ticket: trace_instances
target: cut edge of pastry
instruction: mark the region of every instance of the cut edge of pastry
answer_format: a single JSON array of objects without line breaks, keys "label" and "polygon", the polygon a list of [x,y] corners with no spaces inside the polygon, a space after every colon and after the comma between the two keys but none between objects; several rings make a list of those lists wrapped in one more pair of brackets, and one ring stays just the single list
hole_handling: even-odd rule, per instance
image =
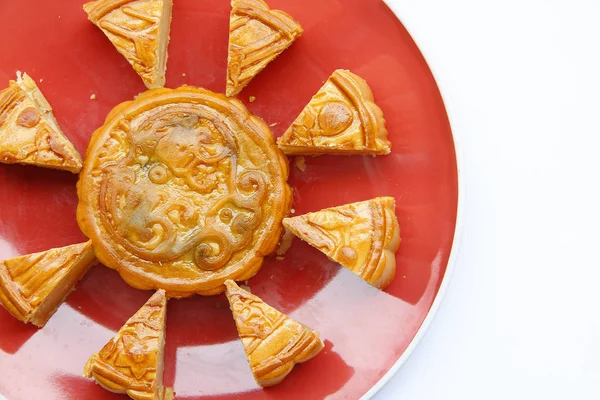
[{"label": "cut edge of pastry", "polygon": [[247,85],[271,63],[288,49],[304,32],[299,22],[289,14],[281,10],[274,10],[263,0],[231,0],[230,27],[230,36],[232,32],[231,24],[234,17],[237,4],[243,2],[258,3],[268,11],[271,15],[275,15],[287,22],[295,28],[290,34],[291,38],[287,41],[285,46],[281,49],[263,66],[259,69],[250,77],[240,82],[237,76],[235,82],[231,77],[231,66],[233,61],[235,52],[230,37],[228,43],[228,52],[226,76],[226,97],[233,97],[240,93]]},{"label": "cut edge of pastry", "polygon": [[164,87],[166,80],[166,75],[168,56],[168,45],[170,41],[170,30],[172,18],[172,0],[163,0],[163,6],[159,29],[159,44],[157,47],[157,56],[158,63],[153,82],[147,86],[149,89],[154,88]]},{"label": "cut edge of pastry", "polygon": [[72,245],[17,257],[6,261],[21,259],[25,261],[27,257],[33,257],[36,262],[47,253],[51,251],[72,251],[78,253],[77,259],[72,262],[69,271],[64,272],[64,276],[57,282],[52,290],[45,296],[40,305],[36,308],[32,306],[24,295],[19,285],[13,281],[4,261],[0,262],[0,302],[11,315],[25,323],[31,323],[41,329],[55,313],[71,292],[75,290],[76,285],[94,263],[95,257],[91,247],[91,241],[83,243]]},{"label": "cut edge of pastry", "polygon": [[[399,224],[395,212],[395,198],[387,196],[385,197],[379,197],[369,200],[332,207],[298,216],[284,219],[282,223],[286,229],[290,230],[296,236],[302,240],[323,253],[332,261],[348,269],[371,285],[379,289],[383,290],[391,283],[395,276],[396,268],[396,259],[395,255],[399,248],[401,241]],[[367,261],[369,265],[362,266],[363,271],[355,271],[356,267],[344,263],[342,259],[337,259],[330,254],[326,253],[315,245],[315,241],[311,234],[314,230],[307,222],[308,217],[324,211],[336,210],[351,205],[365,204],[364,203],[374,204],[375,202],[382,209],[385,228],[382,237],[382,248],[380,256],[374,265],[366,271],[363,270],[370,266],[371,260]]]},{"label": "cut edge of pastry", "polygon": [[[296,321],[285,314],[269,305],[262,299],[237,285],[235,281],[230,279],[225,282],[226,289],[225,293],[229,303],[238,332],[240,335],[240,328],[236,314],[233,310],[233,301],[232,296],[237,295],[258,302],[275,311],[286,319],[299,326],[306,332],[312,333],[316,339],[309,343],[312,346],[302,352],[289,362],[271,369],[260,376],[257,375],[257,371],[250,364],[251,360],[244,344],[244,352],[251,371],[256,381],[261,387],[265,388],[274,386],[282,382],[293,370],[296,365],[309,361],[320,353],[325,346],[318,332]],[[307,350],[309,350],[306,354],[302,354]],[[270,356],[275,358],[275,355]]]},{"label": "cut edge of pastry", "polygon": [[[277,141],[278,146],[287,156],[317,156],[326,154],[333,155],[387,155],[391,153],[391,143],[388,138],[388,132],[383,112],[375,102],[373,93],[366,80],[348,70],[338,68],[333,73],[312,98],[292,124]],[[361,118],[361,125],[367,140],[374,142],[360,148],[350,149],[341,149],[334,146],[316,146],[294,145],[295,135],[294,126],[301,122],[301,118],[317,99],[320,94],[325,91],[328,84],[334,84],[346,99],[350,98],[355,100],[352,105]],[[370,133],[366,129],[372,129],[375,131]]]},{"label": "cut edge of pastry", "polygon": [[159,350],[157,358],[156,386],[155,399],[158,400],[173,400],[174,396],[174,389],[169,387],[164,387],[164,358],[166,343],[166,334],[167,312],[167,308],[168,296],[166,295],[166,291],[161,289],[162,294],[164,297],[164,329],[162,329],[159,341]]},{"label": "cut edge of pastry", "polygon": [[[166,75],[168,56],[168,46],[170,39],[170,31],[172,16],[172,4],[173,0],[161,0],[162,6],[158,30],[157,47],[155,54],[156,62],[151,80],[143,76],[133,68],[148,89],[163,88],[166,82]],[[113,42],[99,23],[102,17],[110,12],[110,7],[120,7],[136,0],[96,0],[84,4],[83,9],[88,15],[88,19],[101,30],[115,48],[126,60],[133,67],[132,63],[122,51]]]},{"label": "cut edge of pastry", "polygon": [[[164,290],[160,289],[155,292],[133,316],[129,318],[119,330],[107,343],[107,344],[116,342],[121,336],[123,331],[138,315],[145,307],[152,305],[152,303],[161,302],[162,328],[160,333],[155,380],[155,390],[152,394],[152,400],[173,400],[174,396],[174,389],[172,388],[163,386],[164,371],[164,353],[166,341],[167,296]],[[131,383],[123,380],[117,371],[116,371],[107,363],[100,359],[99,353],[94,353],[88,360],[84,368],[83,376],[94,380],[99,386],[108,391],[119,394],[127,394],[130,398],[143,400],[148,399],[149,392],[141,391],[128,388],[127,385]]]},{"label": "cut edge of pastry", "polygon": [[79,173],[82,167],[83,161],[81,156],[69,139],[64,135],[53,114],[53,109],[34,81],[28,74],[17,70],[17,81],[12,81],[26,95],[28,99],[40,113],[40,117],[45,121],[50,129],[49,136],[57,139],[50,145],[63,148],[58,152],[63,159],[62,165],[47,164],[42,162],[37,162],[19,161],[18,163],[29,165],[33,165],[52,169],[68,171],[75,174]]}]

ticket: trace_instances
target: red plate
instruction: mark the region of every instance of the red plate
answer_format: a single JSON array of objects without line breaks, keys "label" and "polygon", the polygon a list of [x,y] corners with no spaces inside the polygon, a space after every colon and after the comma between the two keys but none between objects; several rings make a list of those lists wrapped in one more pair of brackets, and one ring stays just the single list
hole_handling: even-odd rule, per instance
[{"label": "red plate", "polygon": [[[392,12],[379,0],[269,0],[270,6],[287,11],[301,22],[306,34],[263,72],[238,96],[247,103],[249,95],[257,99],[247,107],[273,125],[276,136],[282,133],[336,67],[349,69],[367,79],[387,120],[394,152],[386,157],[320,157],[307,159],[307,171],[302,173],[292,166],[290,180],[295,190],[296,214],[384,195],[395,196],[403,241],[397,256],[398,266],[396,279],[384,293],[373,288],[297,239],[283,262],[269,259],[257,276],[248,283],[253,292],[277,308],[321,332],[327,347],[317,358],[297,367],[280,386],[261,391],[253,381],[224,296],[171,301],[169,307],[166,360],[166,383],[174,386],[179,399],[284,399],[359,398],[373,387],[404,353],[427,316],[444,277],[455,231],[458,193],[456,160],[453,140],[444,105],[434,79],[416,45]],[[111,108],[144,90],[141,80],[98,29],[88,22],[80,0],[45,1],[43,0],[0,1],[1,86],[14,78],[16,69],[31,74],[54,108],[58,123],[83,155],[92,131],[100,125]],[[84,364],[143,303],[151,294],[128,287],[113,270],[100,266],[93,268],[43,330],[24,325],[0,309],[0,392],[10,399],[121,399],[82,377]],[[77,176],[62,172],[12,165],[0,165],[0,259],[84,241],[75,219]],[[175,0],[169,56],[167,85],[173,88],[187,83],[224,92],[230,3],[224,0]]]}]

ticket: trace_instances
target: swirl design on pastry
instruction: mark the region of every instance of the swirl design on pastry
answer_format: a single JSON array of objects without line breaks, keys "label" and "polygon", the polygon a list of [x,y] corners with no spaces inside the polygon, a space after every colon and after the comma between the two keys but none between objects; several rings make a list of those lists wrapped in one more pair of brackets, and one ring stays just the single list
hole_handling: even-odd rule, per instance
[{"label": "swirl design on pastry", "polygon": [[124,103],[111,112],[105,124],[94,133],[78,186],[79,204],[78,221],[83,232],[91,238],[98,258],[108,267],[118,270],[129,284],[140,289],[165,289],[170,297],[184,297],[195,293],[210,295],[223,292],[225,279],[245,280],[253,276],[261,266],[263,257],[275,250],[282,231],[281,222],[291,207],[291,191],[287,184],[288,169],[287,161],[275,145],[272,134],[264,122],[249,114],[241,103],[203,89],[183,87],[179,89],[155,89],[140,95],[135,101]]},{"label": "swirl design on pastry", "polygon": [[295,321],[267,304],[260,298],[242,289],[231,280],[226,282],[227,288],[226,292],[240,338],[243,344],[251,369],[258,384],[264,387],[274,386],[282,381],[293,369],[296,364],[305,362],[316,356],[323,349],[324,345],[320,338],[319,333]]},{"label": "swirl design on pastry", "polygon": [[112,43],[120,54],[124,56],[143,81],[148,88],[156,88],[164,86],[172,6],[172,0],[98,0],[84,4],[83,8],[88,15],[89,20],[102,30]]},{"label": "swirl design on pastry", "polygon": [[95,379],[98,384],[111,392],[126,394],[134,400],[173,400],[173,389],[163,387],[163,366],[166,324],[166,318],[167,298],[163,290],[158,290],[98,353],[91,356],[84,369],[84,376]]},{"label": "swirl design on pastry", "polygon": [[33,80],[26,74],[17,73],[17,81],[10,81],[9,87],[0,92],[0,162],[9,164],[16,163],[28,165],[32,165],[78,173],[83,165],[81,157],[70,141],[64,136],[53,115],[51,107]]},{"label": "swirl design on pastry", "polygon": [[371,90],[364,79],[346,70],[336,70],[284,134],[277,142],[283,152],[289,155],[319,155],[323,154],[344,155],[382,155],[389,154],[391,150],[391,144],[387,138],[388,133],[385,126],[385,121],[381,109],[375,104]]},{"label": "swirl design on pastry", "polygon": [[226,91],[227,96],[235,96],[259,73],[272,61],[290,46],[296,39],[302,35],[303,31],[299,23],[288,14],[278,10],[271,10],[263,0],[232,0],[232,9],[230,19],[230,30],[228,56]]},{"label": "swirl design on pastry", "polygon": [[326,209],[320,211],[291,218],[285,218],[283,222],[284,226],[300,238],[321,251],[334,261],[349,269],[373,286],[383,289],[392,281],[395,275],[396,263],[395,254],[400,244],[400,230],[395,213],[395,200],[391,197],[381,197],[370,200]]}]

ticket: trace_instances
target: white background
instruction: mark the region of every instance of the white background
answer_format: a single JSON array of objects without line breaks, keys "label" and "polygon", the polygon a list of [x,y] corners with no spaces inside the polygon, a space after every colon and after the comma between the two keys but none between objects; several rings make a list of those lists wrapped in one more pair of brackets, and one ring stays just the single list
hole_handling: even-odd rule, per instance
[{"label": "white background", "polygon": [[435,320],[414,353],[375,399],[429,400],[512,399],[600,399],[600,175],[600,0],[389,0],[391,5],[421,48],[441,87],[460,149],[465,186],[464,225],[461,248],[452,280]]}]

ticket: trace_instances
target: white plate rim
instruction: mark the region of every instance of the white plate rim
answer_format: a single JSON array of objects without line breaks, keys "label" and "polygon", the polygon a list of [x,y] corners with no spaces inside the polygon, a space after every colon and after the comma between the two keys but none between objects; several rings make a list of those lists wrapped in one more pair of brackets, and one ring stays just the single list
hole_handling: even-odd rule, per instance
[{"label": "white plate rim", "polygon": [[414,351],[427,332],[440,307],[449,285],[456,266],[459,253],[464,223],[465,185],[461,146],[460,141],[455,129],[456,125],[447,105],[448,93],[444,88],[445,79],[440,79],[440,73],[429,62],[419,43],[418,29],[412,29],[410,22],[400,17],[400,6],[398,0],[382,0],[401,23],[409,33],[423,56],[434,78],[443,101],[450,124],[455,150],[457,169],[458,194],[457,199],[457,214],[453,241],[445,273],[435,298],[423,322],[414,337],[400,357],[369,391],[362,396],[360,400],[368,400],[373,398],[397,373]]}]

